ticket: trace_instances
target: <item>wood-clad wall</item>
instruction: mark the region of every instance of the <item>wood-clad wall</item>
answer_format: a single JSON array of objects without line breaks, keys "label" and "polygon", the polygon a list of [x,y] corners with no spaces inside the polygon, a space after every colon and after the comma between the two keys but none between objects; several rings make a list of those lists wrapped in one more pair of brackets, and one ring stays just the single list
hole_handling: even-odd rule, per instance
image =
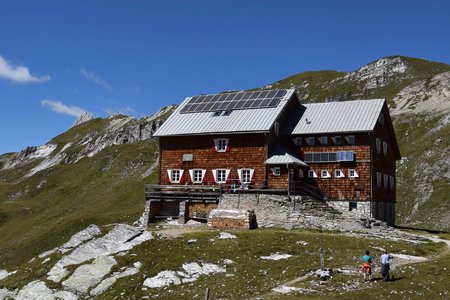
[{"label": "wood-clad wall", "polygon": [[[160,184],[167,184],[167,169],[183,169],[186,177],[189,169],[206,169],[206,179],[204,184],[215,185],[212,169],[231,169],[229,180],[232,183],[237,182],[238,178],[237,169],[244,168],[250,168],[255,170],[253,175],[254,185],[259,186],[264,183],[266,176],[265,159],[266,161],[266,137],[262,134],[237,134],[233,135],[207,135],[167,137],[160,137]],[[229,150],[226,152],[216,152],[214,149],[214,138],[225,138],[229,139]],[[193,154],[193,162],[183,162],[183,154]]]}]

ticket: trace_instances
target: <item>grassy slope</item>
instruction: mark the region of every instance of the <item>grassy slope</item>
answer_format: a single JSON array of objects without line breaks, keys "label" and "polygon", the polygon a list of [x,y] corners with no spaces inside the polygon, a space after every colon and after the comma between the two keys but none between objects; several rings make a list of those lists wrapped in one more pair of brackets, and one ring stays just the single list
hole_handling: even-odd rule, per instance
[{"label": "grassy slope", "polygon": [[[434,256],[442,251],[442,245],[433,243],[416,245],[403,242],[390,242],[381,240],[356,238],[329,232],[299,230],[259,229],[258,230],[232,232],[239,238],[231,240],[217,240],[218,230],[203,230],[199,232],[187,234],[174,239],[155,238],[136,247],[125,256],[115,257],[119,264],[113,267],[111,273],[140,260],[144,264],[138,274],[121,279],[102,295],[98,299],[113,299],[125,295],[129,299],[139,299],[145,296],[161,299],[203,299],[205,288],[210,287],[212,299],[249,299],[255,297],[266,299],[287,299],[286,295],[281,296],[271,293],[271,289],[304,275],[319,268],[318,250],[322,241],[325,252],[326,266],[336,269],[346,266],[359,268],[360,262],[359,258],[366,249],[372,247],[384,247],[395,253],[403,253],[411,255]],[[183,263],[196,262],[219,263],[225,257],[235,262],[227,268],[227,274],[223,273],[200,277],[198,281],[177,286],[143,290],[142,285],[145,278],[154,276],[163,270],[180,270]],[[404,267],[405,273],[399,271],[393,272],[397,277],[402,276],[401,280],[391,283],[390,289],[404,289],[407,294],[415,290],[416,286],[409,283],[420,280],[414,272],[424,276],[420,284],[428,284],[434,289],[424,292],[431,298],[449,289],[445,284],[449,276],[436,273],[437,267],[450,267],[448,255],[439,260],[440,265],[429,263],[415,270]],[[45,280],[45,274],[59,257],[54,254],[50,263],[42,264],[43,258],[21,267],[27,271],[15,274],[4,281],[3,285],[11,289],[19,287],[33,279],[40,278]],[[343,276],[338,275],[318,293],[312,294],[311,297],[326,299],[332,297],[339,297],[339,293],[328,290],[327,286],[363,280],[361,276]],[[358,295],[362,295],[364,300],[379,292],[379,286],[387,286],[375,283],[367,286],[364,290],[351,293],[351,298],[358,299]],[[277,252],[290,254],[294,256],[286,260],[264,260],[260,258]],[[383,292],[388,298],[398,299],[388,292]],[[308,246],[299,245],[296,241],[307,241]],[[188,239],[197,239],[196,243],[188,244]],[[372,254],[379,258],[379,251],[373,250]],[[305,281],[308,286],[311,280],[318,282],[313,277]],[[299,282],[296,286],[303,286]]]},{"label": "grassy slope", "polygon": [[[19,169],[2,171],[0,182],[0,268],[12,269],[17,265],[68,240],[70,236],[90,224],[104,224],[122,222],[132,223],[137,220],[143,211],[143,184],[156,181],[156,172],[145,178],[140,177],[156,159],[156,140],[148,140],[140,143],[111,146],[92,158],[85,158],[74,164],[63,164],[41,172],[21,182],[16,181],[29,171],[37,162]],[[59,149],[76,135],[78,128],[54,139]],[[105,121],[98,119],[80,127],[81,131],[92,132],[92,128],[99,129],[106,125]],[[42,188],[37,187],[42,182]]]}]

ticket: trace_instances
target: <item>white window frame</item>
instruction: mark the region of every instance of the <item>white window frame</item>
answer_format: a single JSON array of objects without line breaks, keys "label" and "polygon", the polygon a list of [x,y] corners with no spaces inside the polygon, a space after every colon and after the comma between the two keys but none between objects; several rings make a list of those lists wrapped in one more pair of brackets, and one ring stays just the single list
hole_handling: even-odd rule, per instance
[{"label": "white window frame", "polygon": [[308,137],[306,138],[305,139],[306,143],[310,146],[314,146],[315,144],[315,137]]},{"label": "white window frame", "polygon": [[318,178],[317,173],[313,170],[308,170],[308,178]]},{"label": "white window frame", "polygon": [[341,136],[335,136],[331,139],[333,139],[334,144],[339,145],[343,144],[342,143],[342,140]]},{"label": "white window frame", "polygon": [[390,177],[390,189],[393,190],[394,190],[395,184],[395,178],[392,174]]},{"label": "white window frame", "polygon": [[326,169],[321,169],[320,174],[321,174],[321,178],[331,178],[331,176],[328,170]]},{"label": "white window frame", "polygon": [[350,169],[349,168],[348,173],[349,178],[358,178],[359,176],[356,170],[354,169]]},{"label": "white window frame", "polygon": [[251,181],[251,173],[250,169],[242,169],[241,172],[241,182],[244,183],[250,183]]},{"label": "white window frame", "polygon": [[349,135],[345,137],[347,141],[348,144],[350,145],[354,145],[356,144],[356,140],[355,135]]},{"label": "white window frame", "polygon": [[183,176],[184,170],[182,169],[169,169],[167,170],[168,174],[170,183],[180,183]]},{"label": "white window frame", "polygon": [[281,174],[281,168],[279,167],[273,167],[272,169],[271,167],[272,174],[275,176],[280,176]]},{"label": "white window frame", "polygon": [[378,138],[376,138],[376,150],[379,155],[381,152],[381,140]]},{"label": "white window frame", "polygon": [[383,154],[386,158],[388,151],[388,143],[385,141],[383,141]]},{"label": "white window frame", "polygon": [[345,175],[342,169],[335,169],[334,171],[335,175],[334,173],[335,178],[344,178],[345,176]]},{"label": "white window frame", "polygon": [[216,182],[219,183],[225,183],[227,179],[226,173],[226,169],[217,169],[216,172]]},{"label": "white window frame", "polygon": [[217,138],[219,139],[214,139],[214,143],[216,151],[217,152],[226,152],[228,149],[229,139],[225,138]]},{"label": "white window frame", "polygon": [[322,145],[328,145],[328,137],[326,136],[321,136],[323,137],[319,137],[319,140]]},{"label": "white window frame", "polygon": [[379,188],[381,187],[382,177],[382,173],[378,172],[376,172],[377,186]]},{"label": "white window frame", "polygon": [[304,174],[303,169],[299,169],[298,172],[298,177],[300,178],[304,178]]},{"label": "white window frame", "polygon": [[192,182],[195,183],[202,183],[203,181],[203,173],[201,169],[194,169],[192,173],[193,173]]},{"label": "white window frame", "polygon": [[[229,175],[231,170],[229,169],[212,169],[212,173],[214,178],[214,180],[216,183],[223,184],[227,182]],[[225,175],[224,181],[222,175],[220,176],[219,177],[219,172]]]},{"label": "white window frame", "polygon": [[383,178],[384,188],[387,189],[388,189],[389,183],[389,175],[387,174],[383,174]]}]

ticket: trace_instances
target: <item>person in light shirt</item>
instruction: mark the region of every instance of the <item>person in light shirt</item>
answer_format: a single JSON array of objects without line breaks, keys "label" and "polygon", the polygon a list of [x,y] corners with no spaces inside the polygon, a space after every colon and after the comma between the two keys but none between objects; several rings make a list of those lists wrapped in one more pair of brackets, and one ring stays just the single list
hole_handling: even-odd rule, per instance
[{"label": "person in light shirt", "polygon": [[388,251],[385,251],[383,255],[382,254],[380,258],[381,266],[381,273],[385,281],[389,281],[390,262],[393,258],[394,257],[386,252]]}]

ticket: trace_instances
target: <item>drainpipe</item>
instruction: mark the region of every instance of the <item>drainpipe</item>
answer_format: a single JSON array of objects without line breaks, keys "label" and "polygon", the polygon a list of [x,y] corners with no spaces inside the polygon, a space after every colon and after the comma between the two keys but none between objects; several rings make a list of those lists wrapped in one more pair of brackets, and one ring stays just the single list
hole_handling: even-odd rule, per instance
[{"label": "drainpipe", "polygon": [[288,174],[288,195],[290,198],[290,182],[291,184],[290,175],[289,165],[287,162],[286,166]]}]

